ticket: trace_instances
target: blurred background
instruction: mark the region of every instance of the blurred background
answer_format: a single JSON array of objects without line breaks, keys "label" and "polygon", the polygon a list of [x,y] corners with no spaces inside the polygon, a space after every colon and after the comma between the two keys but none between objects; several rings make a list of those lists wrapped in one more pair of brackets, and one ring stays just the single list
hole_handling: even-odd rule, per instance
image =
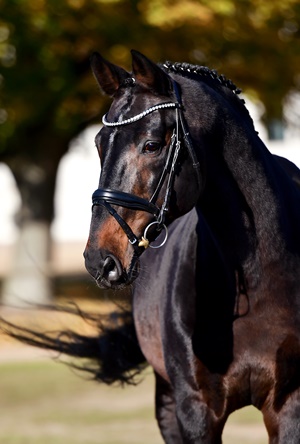
[{"label": "blurred background", "polygon": [[[173,61],[184,61],[216,69],[234,81],[243,91],[246,102],[261,137],[272,152],[282,155],[300,165],[300,2],[296,0],[129,0],[0,0],[0,266],[1,300],[4,305],[22,307],[28,302],[35,304],[52,302],[62,298],[78,298],[83,301],[99,298],[99,293],[84,270],[82,254],[88,234],[91,208],[91,194],[97,187],[100,169],[94,141],[102,115],[109,106],[109,100],[100,94],[89,67],[89,57],[93,51],[98,51],[109,60],[130,70],[130,48],[137,49],[156,62]],[[33,436],[27,442],[24,436],[11,442],[7,436],[2,442],[34,443]],[[111,439],[102,442],[124,442]]]}]

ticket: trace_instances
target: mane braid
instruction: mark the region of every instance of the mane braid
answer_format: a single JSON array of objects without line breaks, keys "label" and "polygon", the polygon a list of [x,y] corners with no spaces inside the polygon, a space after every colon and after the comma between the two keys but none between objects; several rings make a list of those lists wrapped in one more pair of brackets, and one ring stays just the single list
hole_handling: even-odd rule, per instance
[{"label": "mane braid", "polygon": [[224,87],[233,93],[233,97],[237,98],[237,104],[241,104],[241,110],[244,114],[249,120],[254,130],[255,130],[254,123],[245,104],[245,100],[238,96],[243,91],[235,85],[230,79],[228,79],[223,75],[219,75],[217,71],[204,66],[195,65],[183,62],[174,62],[166,61],[164,64],[158,65],[163,69],[169,73],[170,72],[183,76],[189,76],[193,79],[193,76],[197,76],[204,81],[207,80],[208,82],[212,81],[217,87]]},{"label": "mane braid", "polygon": [[[174,63],[167,61],[161,66],[168,71],[175,72],[173,73],[180,74],[189,73],[198,75],[198,76],[214,80],[216,82],[220,85],[225,87],[231,90],[234,94],[239,95],[242,91],[229,79],[228,79],[223,75],[219,75],[216,70],[212,70],[205,66],[193,65],[194,64],[174,62]],[[244,101],[241,99],[242,103]]]}]

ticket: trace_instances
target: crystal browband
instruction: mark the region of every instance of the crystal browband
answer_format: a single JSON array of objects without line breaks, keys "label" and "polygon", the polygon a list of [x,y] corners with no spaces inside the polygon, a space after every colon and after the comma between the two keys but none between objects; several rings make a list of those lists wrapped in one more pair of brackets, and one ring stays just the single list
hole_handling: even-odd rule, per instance
[{"label": "crystal browband", "polygon": [[110,122],[106,120],[106,114],[103,116],[102,121],[103,124],[108,127],[113,127],[125,125],[130,124],[139,120],[151,113],[159,109],[170,108],[180,108],[181,106],[179,103],[169,102],[165,103],[158,104],[149,108],[141,113],[125,120],[117,122]]}]

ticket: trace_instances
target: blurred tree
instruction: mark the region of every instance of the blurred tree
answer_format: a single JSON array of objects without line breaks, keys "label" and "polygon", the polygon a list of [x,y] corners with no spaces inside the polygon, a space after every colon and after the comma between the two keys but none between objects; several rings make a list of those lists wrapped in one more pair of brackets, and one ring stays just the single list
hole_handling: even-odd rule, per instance
[{"label": "blurred tree", "polygon": [[[36,261],[42,268],[47,256],[50,225],[54,215],[53,200],[57,167],[61,158],[68,149],[70,140],[95,119],[108,103],[105,99],[101,100],[89,68],[89,56],[94,50],[98,50],[109,59],[128,68],[130,64],[129,48],[138,49],[157,61],[171,60],[194,62],[216,68],[230,77],[247,92],[261,100],[265,107],[265,121],[273,137],[274,122],[282,122],[282,102],[292,88],[299,89],[300,81],[300,5],[297,0],[274,1],[254,0],[33,0],[0,0],[0,161],[5,162],[12,170],[21,194],[22,206],[18,216],[18,222],[23,232],[21,238],[34,245],[41,245],[44,238],[44,248],[37,249]],[[34,290],[26,290],[25,294],[35,299]],[[17,264],[15,275],[10,281],[21,275]],[[49,287],[46,274],[42,286]],[[42,296],[41,285],[36,291]],[[33,239],[39,233],[40,238]]]},{"label": "blurred tree", "polygon": [[[54,194],[56,174],[59,162],[68,149],[70,140],[90,123],[99,113],[101,105],[97,88],[89,69],[89,57],[94,49],[99,48],[116,59],[123,59],[125,47],[119,45],[120,41],[133,42],[145,27],[138,18],[139,13],[134,2],[124,2],[93,0],[11,0],[0,0],[1,17],[0,22],[0,62],[1,66],[0,117],[0,161],[4,162],[11,168],[21,195],[22,205],[17,219],[21,230],[20,243],[17,249],[14,271],[4,286],[5,301],[17,303],[19,298],[43,301],[48,300],[51,292],[48,276],[45,272],[49,253],[49,228],[54,215]],[[126,28],[128,17],[132,17],[133,25]],[[77,177],[80,181],[80,170]]]},{"label": "blurred tree", "polygon": [[[172,32],[177,53],[177,59],[188,58],[201,64],[206,64],[231,77],[234,81],[254,98],[259,99],[265,106],[264,121],[268,129],[270,138],[282,137],[283,106],[284,101],[291,89],[300,90],[300,4],[298,0],[273,0],[269,2],[262,0],[142,0],[140,4],[146,21],[153,26]],[[190,43],[186,46],[186,36]],[[181,36],[184,44],[180,46]]]}]

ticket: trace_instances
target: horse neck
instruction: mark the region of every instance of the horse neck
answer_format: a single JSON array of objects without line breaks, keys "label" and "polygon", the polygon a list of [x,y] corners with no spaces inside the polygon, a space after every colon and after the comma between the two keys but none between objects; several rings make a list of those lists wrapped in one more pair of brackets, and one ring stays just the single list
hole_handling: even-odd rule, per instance
[{"label": "horse neck", "polygon": [[257,270],[267,266],[271,263],[280,263],[285,250],[290,227],[286,224],[288,217],[283,224],[283,212],[288,213],[291,206],[287,205],[289,182],[255,132],[248,128],[228,125],[227,133],[223,137],[222,145],[208,144],[206,152],[207,162],[207,185],[203,195],[203,211],[207,219],[212,226],[219,241],[227,252],[229,258],[236,263],[242,264],[243,268],[250,270],[252,274],[257,275]]}]

